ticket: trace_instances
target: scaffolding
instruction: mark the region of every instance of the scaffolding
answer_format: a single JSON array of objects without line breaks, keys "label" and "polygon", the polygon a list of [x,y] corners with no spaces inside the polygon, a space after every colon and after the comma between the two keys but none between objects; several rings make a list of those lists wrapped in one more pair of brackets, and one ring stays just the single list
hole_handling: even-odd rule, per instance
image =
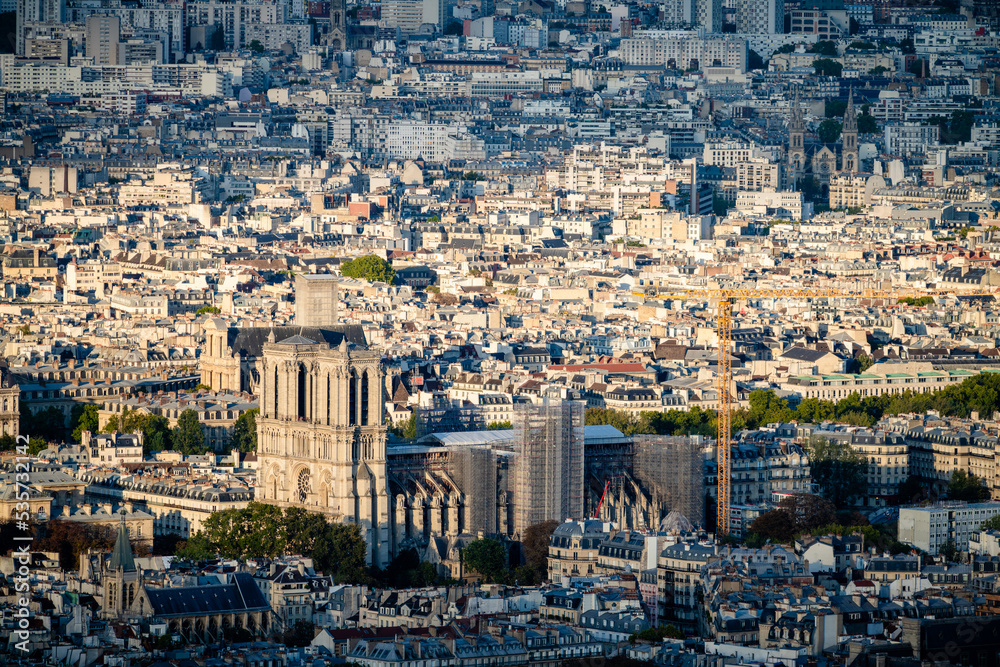
[{"label": "scaffolding", "polygon": [[442,407],[437,406],[428,408],[421,407],[416,409],[416,434],[418,438],[434,433],[439,433],[487,430],[489,414],[479,406],[463,407],[454,407],[450,406]]},{"label": "scaffolding", "polygon": [[659,513],[661,521],[671,512],[679,512],[696,526],[704,526],[705,521],[704,450],[706,446],[706,440],[699,436],[672,436],[640,435],[635,437],[635,473],[660,509]]},{"label": "scaffolding", "polygon": [[569,518],[584,518],[584,416],[585,406],[584,402],[547,399],[540,403],[516,405],[514,414],[515,448],[510,481],[513,505],[513,534],[520,537],[529,526],[548,520],[564,521]]},{"label": "scaffolding", "polygon": [[452,448],[449,460],[449,473],[463,493],[465,513],[464,522],[465,532],[490,535],[500,532],[500,519],[498,515],[498,470],[497,453],[492,447],[478,446]]}]

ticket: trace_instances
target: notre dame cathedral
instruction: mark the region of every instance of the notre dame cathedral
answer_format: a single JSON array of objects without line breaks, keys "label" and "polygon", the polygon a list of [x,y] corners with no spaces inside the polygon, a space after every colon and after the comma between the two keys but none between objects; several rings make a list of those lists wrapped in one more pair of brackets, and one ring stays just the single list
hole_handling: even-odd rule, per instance
[{"label": "notre dame cathedral", "polygon": [[384,408],[384,371],[380,354],[348,341],[342,334],[338,343],[329,338],[316,340],[298,334],[278,341],[272,331],[264,345],[259,371],[260,413],[258,419],[258,500],[278,505],[303,507],[326,514],[332,520],[358,523],[368,547],[368,562],[380,566],[387,565],[392,552],[386,465],[386,428],[381,421]]}]

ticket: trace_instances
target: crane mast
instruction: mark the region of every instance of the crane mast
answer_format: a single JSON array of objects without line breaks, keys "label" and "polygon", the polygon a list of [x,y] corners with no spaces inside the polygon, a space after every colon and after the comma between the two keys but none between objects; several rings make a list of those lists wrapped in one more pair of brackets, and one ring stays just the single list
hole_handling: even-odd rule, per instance
[{"label": "crane mast", "polygon": [[718,473],[716,534],[730,535],[732,510],[731,481],[732,442],[731,417],[735,391],[733,385],[731,361],[732,341],[732,309],[735,302],[750,299],[790,298],[807,299],[823,298],[880,299],[896,299],[925,296],[983,296],[992,294],[988,289],[975,285],[963,285],[952,288],[830,288],[826,287],[766,288],[751,287],[713,288],[665,288],[658,284],[643,291],[634,291],[633,295],[667,300],[706,301],[717,303],[716,321],[718,340],[717,386],[718,396],[717,423],[718,427],[717,450]]}]

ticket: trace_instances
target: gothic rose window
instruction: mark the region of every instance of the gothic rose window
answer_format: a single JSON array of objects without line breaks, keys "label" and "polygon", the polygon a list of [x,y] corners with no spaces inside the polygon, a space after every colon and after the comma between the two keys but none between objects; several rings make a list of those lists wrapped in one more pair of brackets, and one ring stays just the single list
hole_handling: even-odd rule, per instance
[{"label": "gothic rose window", "polygon": [[298,499],[300,503],[305,503],[308,497],[310,490],[310,474],[308,469],[304,469],[299,472],[297,483]]}]

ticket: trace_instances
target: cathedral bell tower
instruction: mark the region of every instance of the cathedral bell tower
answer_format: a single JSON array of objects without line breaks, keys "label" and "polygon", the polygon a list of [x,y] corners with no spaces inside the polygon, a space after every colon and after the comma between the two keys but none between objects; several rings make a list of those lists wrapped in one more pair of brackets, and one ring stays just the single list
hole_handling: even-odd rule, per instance
[{"label": "cathedral bell tower", "polygon": [[841,171],[853,173],[858,171],[859,158],[858,143],[858,125],[856,112],[853,101],[853,90],[851,90],[845,113],[841,136],[842,140]]},{"label": "cathedral bell tower", "polygon": [[385,371],[380,353],[348,342],[346,336],[331,341],[332,331],[320,342],[299,334],[274,342],[273,331],[263,349],[260,413],[258,417],[258,472],[257,499],[274,505],[300,507],[325,514],[332,521],[358,524],[368,547],[368,563],[382,567],[388,563],[391,538],[385,448],[387,432],[383,417],[385,401]]}]

